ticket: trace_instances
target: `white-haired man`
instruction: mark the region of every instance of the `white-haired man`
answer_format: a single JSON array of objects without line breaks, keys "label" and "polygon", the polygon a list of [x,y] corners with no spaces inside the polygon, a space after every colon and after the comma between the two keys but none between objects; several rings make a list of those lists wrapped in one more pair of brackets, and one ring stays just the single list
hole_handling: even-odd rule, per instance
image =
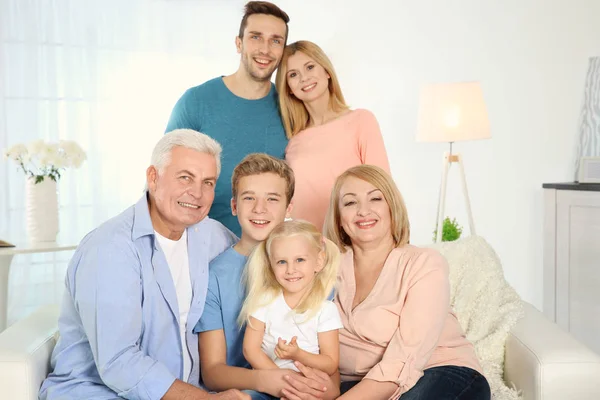
[{"label": "white-haired man", "polygon": [[80,243],[67,270],[65,295],[59,320],[60,337],[52,355],[51,364],[53,371],[41,386],[40,399],[191,399],[250,399],[246,395],[234,390],[212,395],[198,388],[198,343],[191,331],[203,311],[207,289],[209,261],[230,246],[236,238],[222,224],[207,217],[214,198],[214,187],[220,171],[221,146],[210,137],[192,130],[181,129],[164,136],[154,148],[150,166],[146,172],[147,191],[136,204],[91,232]]}]

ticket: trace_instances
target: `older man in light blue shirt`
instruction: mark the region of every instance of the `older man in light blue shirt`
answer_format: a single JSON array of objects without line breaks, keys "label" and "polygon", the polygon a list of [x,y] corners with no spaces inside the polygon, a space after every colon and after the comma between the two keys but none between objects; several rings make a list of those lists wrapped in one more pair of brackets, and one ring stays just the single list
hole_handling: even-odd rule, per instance
[{"label": "older man in light blue shirt", "polygon": [[214,187],[219,173],[221,148],[217,142],[207,136],[191,130],[177,130],[163,137],[154,148],[151,165],[146,172],[148,190],[136,204],[91,232],[82,240],[67,270],[65,295],[59,320],[60,337],[52,355],[51,366],[53,371],[43,383],[39,398],[44,399],[250,399],[246,395],[234,390],[212,395],[197,387],[199,375],[198,339],[191,331],[203,312],[207,289],[209,261],[234,243],[236,237],[220,223],[207,217],[214,198]]}]

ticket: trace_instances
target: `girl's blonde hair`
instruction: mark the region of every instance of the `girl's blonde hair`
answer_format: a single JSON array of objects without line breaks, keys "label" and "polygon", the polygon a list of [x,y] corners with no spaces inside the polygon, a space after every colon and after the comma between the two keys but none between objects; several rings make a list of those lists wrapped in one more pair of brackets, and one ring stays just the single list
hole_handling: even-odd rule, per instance
[{"label": "girl's blonde hair", "polygon": [[307,312],[305,320],[310,319],[320,308],[322,302],[326,300],[334,288],[336,282],[340,258],[340,253],[336,245],[320,233],[313,224],[300,220],[290,220],[283,222],[276,226],[266,239],[255,247],[247,262],[243,278],[246,284],[247,295],[238,319],[240,325],[248,322],[251,315],[260,308],[270,304],[281,292],[281,286],[277,281],[272,269],[270,259],[272,242],[276,239],[300,235],[304,237],[314,246],[316,250],[324,252],[323,268],[315,274],[311,287],[294,310],[297,315]]},{"label": "girl's blonde hair", "polygon": [[367,182],[371,184],[382,192],[383,196],[389,207],[391,219],[391,232],[396,247],[408,244],[410,240],[410,225],[406,205],[402,196],[391,176],[385,171],[378,166],[364,164],[350,168],[337,177],[331,193],[330,202],[324,225],[325,235],[335,243],[341,251],[345,252],[345,247],[352,245],[351,239],[344,230],[341,223],[340,204],[340,190],[347,178],[354,177]]},{"label": "girl's blonde hair", "polygon": [[282,120],[288,139],[295,135],[307,127],[309,120],[309,114],[302,101],[295,97],[291,92],[287,83],[288,62],[289,58],[297,52],[301,52],[311,58],[318,64],[323,67],[330,77],[328,87],[330,95],[329,104],[329,109],[336,112],[340,112],[349,109],[346,103],[336,74],[333,66],[330,60],[322,49],[314,43],[309,41],[297,41],[285,47],[281,61],[277,71],[276,80],[276,86],[279,98],[279,104]]}]

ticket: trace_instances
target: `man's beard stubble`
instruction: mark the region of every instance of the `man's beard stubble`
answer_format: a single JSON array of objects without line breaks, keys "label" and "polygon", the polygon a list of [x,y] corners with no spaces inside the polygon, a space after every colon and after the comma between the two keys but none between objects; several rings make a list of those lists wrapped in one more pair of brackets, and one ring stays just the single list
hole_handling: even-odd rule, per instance
[{"label": "man's beard stubble", "polygon": [[251,56],[245,55],[243,58],[243,63],[246,70],[251,79],[257,82],[263,82],[270,81],[273,74],[279,65],[277,64],[264,76],[256,74],[252,67],[252,63],[253,61]]}]

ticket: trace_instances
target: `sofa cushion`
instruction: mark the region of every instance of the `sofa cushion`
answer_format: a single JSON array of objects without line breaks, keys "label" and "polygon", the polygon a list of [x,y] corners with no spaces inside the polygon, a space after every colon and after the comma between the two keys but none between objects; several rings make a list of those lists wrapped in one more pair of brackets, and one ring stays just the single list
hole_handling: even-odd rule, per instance
[{"label": "sofa cushion", "polygon": [[50,370],[50,358],[57,339],[58,319],[60,307],[56,305],[49,305],[39,309],[27,317],[18,321],[0,334],[0,398],[13,400],[30,399],[37,399],[40,386]]},{"label": "sofa cushion", "polygon": [[492,389],[492,398],[496,400],[514,400],[519,399],[518,393],[504,384],[503,373],[505,343],[510,330],[523,315],[523,306],[520,298],[516,292],[505,280],[500,260],[489,244],[480,236],[470,236],[453,242],[445,242],[427,246],[437,249],[448,261],[450,272],[451,294],[451,303],[468,339],[473,343],[485,375]]}]

